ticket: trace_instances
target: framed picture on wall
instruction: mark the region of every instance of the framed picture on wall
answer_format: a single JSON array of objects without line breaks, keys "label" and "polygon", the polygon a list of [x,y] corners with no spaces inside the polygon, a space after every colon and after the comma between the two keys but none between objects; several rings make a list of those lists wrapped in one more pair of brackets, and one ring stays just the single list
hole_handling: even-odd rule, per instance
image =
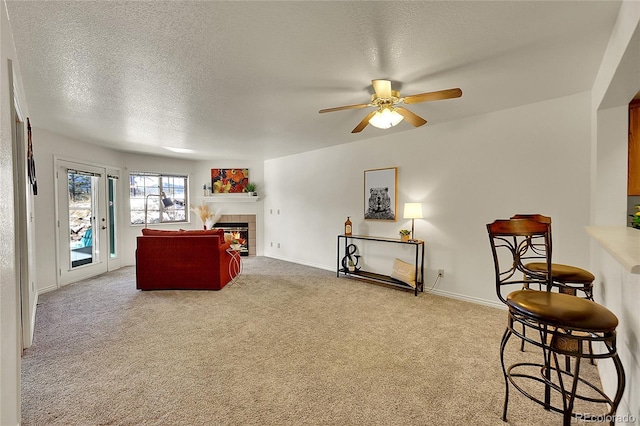
[{"label": "framed picture on wall", "polygon": [[364,219],[369,220],[376,220],[397,221],[397,167],[388,168],[367,170],[364,171]]},{"label": "framed picture on wall", "polygon": [[246,168],[237,168],[233,169],[211,169],[211,183],[213,193],[240,193],[245,192],[246,186],[249,182],[249,170]]}]

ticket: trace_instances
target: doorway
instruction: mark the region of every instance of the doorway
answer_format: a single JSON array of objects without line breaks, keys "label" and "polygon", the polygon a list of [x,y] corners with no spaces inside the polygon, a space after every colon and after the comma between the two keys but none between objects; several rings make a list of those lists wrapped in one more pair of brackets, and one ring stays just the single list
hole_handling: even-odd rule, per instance
[{"label": "doorway", "polygon": [[117,172],[98,166],[62,160],[57,160],[56,165],[58,260],[58,285],[64,285],[118,268],[119,264],[116,236],[118,223],[116,217]]}]

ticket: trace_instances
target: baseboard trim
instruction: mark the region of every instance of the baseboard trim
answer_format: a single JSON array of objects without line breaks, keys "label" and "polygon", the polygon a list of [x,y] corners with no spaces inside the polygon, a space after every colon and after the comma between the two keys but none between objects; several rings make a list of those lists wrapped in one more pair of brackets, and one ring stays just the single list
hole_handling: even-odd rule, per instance
[{"label": "baseboard trim", "polygon": [[[499,309],[506,310],[506,306],[502,302],[491,301],[483,299],[436,289],[432,289],[430,290],[426,290],[425,293],[430,293],[441,296],[469,302]],[[324,265],[317,264],[310,262],[304,262],[297,259],[291,259],[286,257],[266,255],[263,257],[267,257],[288,262],[299,264],[316,268],[333,272],[335,273],[335,267],[328,267]]]},{"label": "baseboard trim", "polygon": [[425,292],[441,296],[460,300],[478,304],[490,307],[499,309],[506,310],[506,306],[500,302],[490,301],[483,299],[469,296],[456,293],[449,292],[436,289],[432,289]]},{"label": "baseboard trim", "polygon": [[59,287],[56,285],[52,285],[40,289],[39,288],[37,292],[38,296],[44,294],[58,289]]},{"label": "baseboard trim", "polygon": [[264,255],[264,257],[270,258],[274,259],[302,265],[312,267],[319,269],[330,271],[335,273],[335,268],[329,268],[324,265],[308,262],[301,261],[298,259],[291,259],[286,257],[280,256]]}]

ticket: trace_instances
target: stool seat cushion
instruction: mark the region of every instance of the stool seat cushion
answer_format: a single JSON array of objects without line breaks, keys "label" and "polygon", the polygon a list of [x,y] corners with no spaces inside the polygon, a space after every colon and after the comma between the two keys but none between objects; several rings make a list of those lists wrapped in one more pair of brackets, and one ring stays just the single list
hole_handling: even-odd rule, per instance
[{"label": "stool seat cushion", "polygon": [[507,297],[507,304],[510,310],[532,318],[542,323],[558,327],[569,328],[582,331],[603,332],[614,331],[618,324],[618,319],[613,313],[603,306],[592,301],[566,294],[534,290],[520,290],[510,293]]},{"label": "stool seat cushion", "polygon": [[[552,279],[555,281],[569,283],[584,283],[588,284],[593,282],[595,279],[594,275],[588,271],[581,268],[568,265],[552,263],[551,265],[552,275]],[[546,271],[546,264],[542,262],[533,262],[525,265],[525,268],[534,271]]]}]

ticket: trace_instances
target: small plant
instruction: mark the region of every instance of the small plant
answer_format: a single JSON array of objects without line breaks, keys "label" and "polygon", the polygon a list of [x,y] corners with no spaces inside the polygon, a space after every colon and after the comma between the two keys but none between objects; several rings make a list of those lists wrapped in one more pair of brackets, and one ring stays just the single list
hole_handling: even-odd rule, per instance
[{"label": "small plant", "polygon": [[247,183],[246,187],[246,191],[250,193],[256,192],[256,189],[257,187],[255,183],[249,182],[251,183]]},{"label": "small plant", "polygon": [[632,218],[631,221],[631,226],[634,228],[640,229],[640,204],[635,206],[636,210],[637,210],[635,214],[631,215],[628,215]]},{"label": "small plant", "polygon": [[401,229],[399,232],[400,235],[403,236],[407,236],[411,234],[411,231],[405,229]]}]

